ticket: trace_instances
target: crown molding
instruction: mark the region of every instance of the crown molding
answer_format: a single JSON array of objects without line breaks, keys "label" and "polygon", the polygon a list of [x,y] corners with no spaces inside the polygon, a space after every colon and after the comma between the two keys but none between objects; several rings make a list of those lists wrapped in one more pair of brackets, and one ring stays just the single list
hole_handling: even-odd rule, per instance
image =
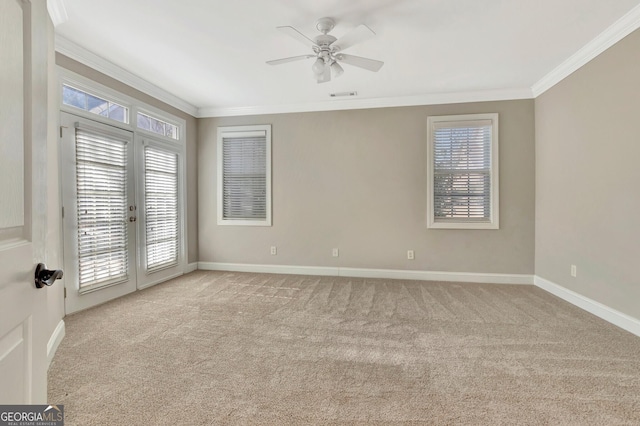
[{"label": "crown molding", "polygon": [[567,59],[533,85],[531,89],[534,97],[538,97],[577,70],[609,48],[640,27],[640,4],[625,15]]},{"label": "crown molding", "polygon": [[309,112],[346,110],[427,105],[509,100],[524,99],[533,99],[533,94],[530,88],[515,88],[495,90],[445,93],[385,98],[355,99],[341,99],[308,103],[293,104],[219,108],[212,107],[208,108],[199,108],[196,117],[201,118],[255,115]]},{"label": "crown molding", "polygon": [[47,6],[48,12],[50,16],[55,27],[66,22],[68,19],[68,15],[64,4],[64,0],[47,0]]},{"label": "crown molding", "polygon": [[58,52],[91,68],[117,80],[184,112],[195,117],[199,109],[193,105],[134,74],[93,53],[71,41],[57,34],[56,33],[55,50]]}]

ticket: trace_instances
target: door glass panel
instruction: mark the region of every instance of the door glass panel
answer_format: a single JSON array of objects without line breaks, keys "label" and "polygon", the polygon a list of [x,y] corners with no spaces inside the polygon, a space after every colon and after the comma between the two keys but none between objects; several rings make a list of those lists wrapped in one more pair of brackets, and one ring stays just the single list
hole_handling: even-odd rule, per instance
[{"label": "door glass panel", "polygon": [[144,189],[146,225],[146,263],[148,272],[176,265],[178,261],[179,236],[178,231],[178,157],[176,153],[166,151],[150,146],[146,146],[144,151],[145,163],[145,185]]},{"label": "door glass panel", "polygon": [[91,129],[76,128],[76,165],[78,234],[79,284],[80,290],[121,281],[127,279],[128,264],[127,181],[127,141],[106,133]]}]

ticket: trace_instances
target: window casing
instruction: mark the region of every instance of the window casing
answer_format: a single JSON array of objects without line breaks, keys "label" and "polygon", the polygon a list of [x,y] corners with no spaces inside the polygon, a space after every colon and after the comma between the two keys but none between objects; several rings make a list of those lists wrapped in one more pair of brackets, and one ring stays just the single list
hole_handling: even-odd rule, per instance
[{"label": "window casing", "polygon": [[498,117],[498,113],[428,117],[428,187],[427,224],[428,228],[452,229],[499,229]]},{"label": "window casing", "polygon": [[217,161],[218,225],[271,226],[271,125],[257,125],[254,126],[219,127],[217,137]]}]

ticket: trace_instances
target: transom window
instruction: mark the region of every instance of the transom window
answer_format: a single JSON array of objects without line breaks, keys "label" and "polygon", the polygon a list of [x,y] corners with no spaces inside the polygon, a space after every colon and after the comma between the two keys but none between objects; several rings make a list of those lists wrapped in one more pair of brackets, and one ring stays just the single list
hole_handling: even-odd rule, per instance
[{"label": "transom window", "polygon": [[112,101],[66,84],[63,84],[62,91],[62,103],[85,111],[123,123],[129,123],[129,112],[128,108]]},{"label": "transom window", "polygon": [[480,229],[498,229],[498,114],[475,114],[473,115],[428,117],[428,154],[429,158],[428,185],[428,228]]},{"label": "transom window", "polygon": [[178,130],[177,126],[160,119],[144,113],[138,111],[137,116],[137,127],[141,129],[145,130],[164,136],[177,140],[179,139]]}]

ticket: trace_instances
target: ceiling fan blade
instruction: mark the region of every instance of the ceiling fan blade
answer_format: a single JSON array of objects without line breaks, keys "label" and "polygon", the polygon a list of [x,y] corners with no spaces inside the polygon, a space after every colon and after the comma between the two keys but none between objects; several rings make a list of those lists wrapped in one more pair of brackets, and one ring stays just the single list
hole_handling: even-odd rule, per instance
[{"label": "ceiling fan blade", "polygon": [[367,58],[352,55],[344,54],[336,54],[336,59],[346,64],[362,68],[370,71],[377,72],[384,64],[384,62]]},{"label": "ceiling fan blade", "polygon": [[317,82],[318,84],[327,82],[331,81],[331,71],[330,66],[326,65],[325,64],[324,71],[322,74],[317,75]]},{"label": "ceiling fan blade", "polygon": [[372,38],[375,34],[367,25],[361,24],[353,30],[332,43],[331,47],[335,47],[337,51],[341,51],[347,49],[352,46]]},{"label": "ceiling fan blade", "polygon": [[316,43],[293,27],[289,26],[281,26],[276,28],[282,32],[297,40],[306,46],[310,48],[316,47]]},{"label": "ceiling fan blade", "polygon": [[274,60],[266,61],[267,64],[272,65],[277,65],[290,62],[312,58],[317,57],[314,55],[300,55],[298,56],[290,57]]}]

